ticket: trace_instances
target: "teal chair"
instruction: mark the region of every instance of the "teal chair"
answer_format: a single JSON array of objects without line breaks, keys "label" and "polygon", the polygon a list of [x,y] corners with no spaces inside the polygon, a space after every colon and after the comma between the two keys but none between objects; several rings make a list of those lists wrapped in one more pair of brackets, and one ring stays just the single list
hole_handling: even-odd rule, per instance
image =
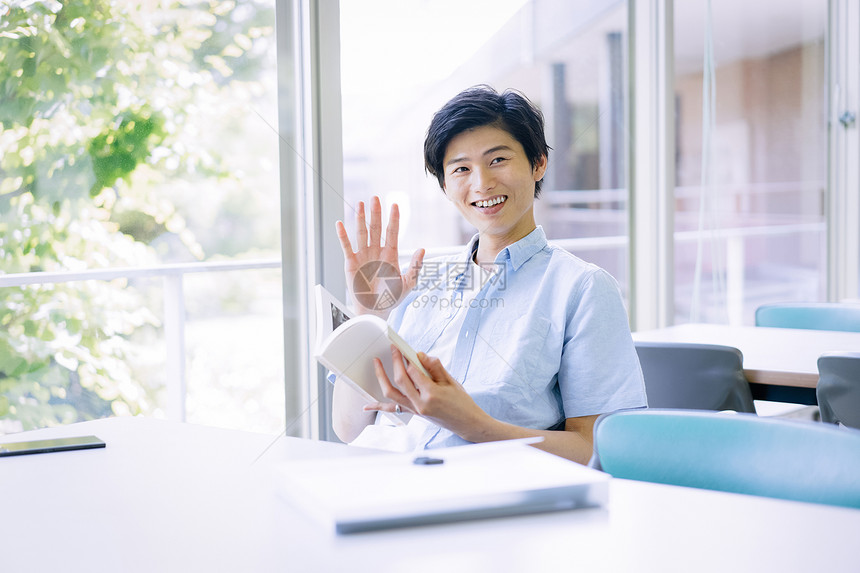
[{"label": "teal chair", "polygon": [[856,508],[860,508],[860,431],[818,423],[759,417],[749,414],[686,410],[630,410],[618,412],[601,417],[595,427],[595,445],[603,470],[612,477]]},{"label": "teal chair", "polygon": [[759,306],[755,311],[755,326],[842,331],[860,332],[860,304],[844,303],[776,303]]},{"label": "teal chair", "polygon": [[816,392],[822,422],[840,424],[860,430],[860,352],[829,352],[819,357],[818,361],[819,381],[817,385]]}]

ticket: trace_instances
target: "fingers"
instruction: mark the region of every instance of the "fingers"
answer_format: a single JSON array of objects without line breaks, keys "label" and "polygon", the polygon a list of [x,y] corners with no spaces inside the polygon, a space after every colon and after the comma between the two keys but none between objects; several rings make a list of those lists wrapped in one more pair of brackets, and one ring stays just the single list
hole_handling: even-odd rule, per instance
[{"label": "fingers", "polygon": [[394,380],[398,390],[413,404],[419,402],[421,398],[421,394],[418,386],[423,383],[420,372],[413,368],[411,372],[408,369],[407,364],[402,354],[396,347],[392,345],[391,349],[394,374]]},{"label": "fingers", "polygon": [[423,352],[418,352],[417,355],[420,362],[431,376],[433,380],[437,382],[446,381],[449,379],[449,374],[438,358],[428,356]]},{"label": "fingers", "polygon": [[425,249],[418,249],[413,255],[411,261],[410,266],[406,273],[404,287],[404,292],[408,292],[412,290],[417,283],[420,272],[423,265],[423,260],[425,253]]},{"label": "fingers", "polygon": [[395,203],[391,205],[389,220],[386,231],[385,246],[396,251],[398,248],[399,222],[399,206]]},{"label": "fingers", "polygon": [[397,404],[393,402],[387,402],[383,403],[377,402],[375,403],[367,404],[362,407],[363,411],[378,411],[396,414],[409,413],[414,413],[406,407],[401,406],[401,413],[396,411]]},{"label": "fingers", "polygon": [[[371,200],[369,227],[367,220],[366,206],[364,202],[359,202],[356,207],[356,221],[357,241],[356,246],[359,251],[366,247],[377,248],[382,246],[382,208],[379,196],[373,196]],[[397,204],[392,204],[389,223],[386,230],[385,245],[396,250],[398,241],[399,227],[399,209]]]},{"label": "fingers", "polygon": [[357,208],[356,217],[357,245],[359,250],[366,248],[368,244],[368,236],[365,215],[365,206],[364,202],[359,202]]},{"label": "fingers", "polygon": [[373,402],[375,403],[365,404],[362,408],[363,411],[379,411],[397,414],[406,412],[413,413],[405,407],[401,406],[401,412],[396,412],[397,404],[394,402]]},{"label": "fingers", "polygon": [[[405,395],[396,387],[392,384],[381,362],[378,358],[374,358],[374,367],[376,375],[384,396],[395,402],[390,404],[382,403],[372,409],[394,412],[398,403],[403,407],[411,403]],[[398,376],[395,373],[395,378]]]},{"label": "fingers", "polygon": [[355,255],[345,227],[342,221],[336,221],[336,233],[342,248],[347,263],[351,264],[355,258]]},{"label": "fingers", "polygon": [[371,203],[371,212],[369,244],[372,247],[377,247],[381,246],[382,218],[382,210],[380,200],[378,196],[373,196]]}]

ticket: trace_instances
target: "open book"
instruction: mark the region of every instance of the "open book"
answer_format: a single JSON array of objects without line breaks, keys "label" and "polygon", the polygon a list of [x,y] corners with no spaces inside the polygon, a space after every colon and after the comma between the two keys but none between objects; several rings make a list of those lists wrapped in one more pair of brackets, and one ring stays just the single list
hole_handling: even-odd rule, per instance
[{"label": "open book", "polygon": [[[383,395],[374,370],[374,358],[379,358],[390,378],[394,376],[390,345],[396,346],[407,360],[429,377],[418,359],[417,354],[388,324],[384,319],[371,315],[353,316],[348,309],[321,286],[317,284],[317,339],[316,358],[320,363],[353,388],[369,402],[389,402]],[[396,424],[404,424],[412,414],[405,413],[400,415],[386,414]]]}]

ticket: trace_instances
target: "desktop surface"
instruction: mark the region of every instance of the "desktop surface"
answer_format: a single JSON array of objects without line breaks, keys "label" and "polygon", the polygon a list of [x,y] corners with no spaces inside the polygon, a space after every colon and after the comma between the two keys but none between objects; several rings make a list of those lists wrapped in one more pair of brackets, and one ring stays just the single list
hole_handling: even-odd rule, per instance
[{"label": "desktop surface", "polygon": [[813,405],[818,404],[815,390],[818,380],[817,359],[825,352],[855,350],[860,347],[860,333],[850,332],[712,324],[689,323],[659,329],[633,332],[634,341],[653,342],[675,342],[724,345],[737,348],[742,352],[744,374],[749,382],[754,399]]},{"label": "desktop surface", "polygon": [[788,571],[847,570],[857,566],[854,541],[860,528],[860,511],[623,480],[611,480],[608,507],[403,528],[338,537],[278,496],[278,469],[285,460],[374,454],[378,452],[336,444],[226,430],[138,418],[114,418],[2,437],[0,442],[92,434],[106,441],[105,449],[11,457],[0,460],[0,537],[3,541],[2,571],[334,571],[413,572],[436,571],[500,572],[577,570],[590,571]]},{"label": "desktop surface", "polygon": [[743,353],[744,369],[750,382],[756,383],[811,388],[815,388],[818,379],[817,358],[825,352],[855,350],[860,347],[860,333],[782,328],[689,323],[659,329],[633,332],[633,340],[652,342],[678,342],[725,345],[737,348]]}]

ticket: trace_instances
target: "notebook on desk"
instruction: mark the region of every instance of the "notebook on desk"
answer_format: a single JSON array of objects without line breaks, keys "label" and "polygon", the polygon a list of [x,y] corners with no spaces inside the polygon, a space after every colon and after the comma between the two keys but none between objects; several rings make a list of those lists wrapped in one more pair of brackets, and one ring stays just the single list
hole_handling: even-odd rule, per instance
[{"label": "notebook on desk", "polygon": [[287,462],[281,466],[277,487],[288,501],[336,532],[343,534],[377,529],[598,506],[608,502],[608,475],[531,447],[526,441],[516,440],[431,450],[416,454],[384,454],[330,459]]}]

